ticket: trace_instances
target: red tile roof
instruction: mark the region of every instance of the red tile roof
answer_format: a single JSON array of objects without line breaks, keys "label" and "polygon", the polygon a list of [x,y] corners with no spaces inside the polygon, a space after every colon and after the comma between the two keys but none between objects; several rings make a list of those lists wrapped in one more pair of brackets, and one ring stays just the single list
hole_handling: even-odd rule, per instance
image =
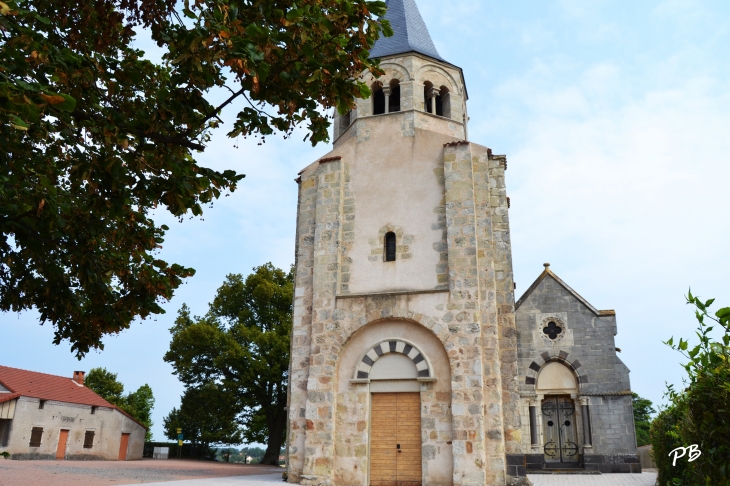
[{"label": "red tile roof", "polygon": [[[64,377],[3,366],[0,366],[0,383],[10,391],[12,395],[36,398],[43,400],[51,400],[55,401],[113,408],[118,408],[108,402],[87,387],[79,385],[69,377]],[[0,400],[4,399],[7,394],[0,394]]]}]

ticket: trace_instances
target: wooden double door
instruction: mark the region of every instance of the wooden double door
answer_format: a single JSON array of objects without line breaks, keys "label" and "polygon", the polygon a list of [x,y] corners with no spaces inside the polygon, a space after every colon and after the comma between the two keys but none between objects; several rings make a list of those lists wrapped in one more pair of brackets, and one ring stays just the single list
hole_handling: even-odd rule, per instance
[{"label": "wooden double door", "polygon": [[420,402],[420,393],[404,393],[372,393],[370,449],[370,486],[422,486],[422,448]]},{"label": "wooden double door", "polygon": [[568,465],[577,465],[579,461],[579,449],[576,436],[576,408],[572,398],[565,396],[546,396],[542,403],[543,430],[545,443],[543,448],[545,463],[562,463]]}]

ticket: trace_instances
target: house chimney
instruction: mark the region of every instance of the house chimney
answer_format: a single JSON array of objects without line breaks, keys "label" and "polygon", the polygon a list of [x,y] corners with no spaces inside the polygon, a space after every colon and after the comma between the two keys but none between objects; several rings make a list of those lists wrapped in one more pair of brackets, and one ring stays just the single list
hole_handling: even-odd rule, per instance
[{"label": "house chimney", "polygon": [[83,386],[84,382],[85,372],[83,371],[74,371],[73,376],[73,380],[79,384]]}]

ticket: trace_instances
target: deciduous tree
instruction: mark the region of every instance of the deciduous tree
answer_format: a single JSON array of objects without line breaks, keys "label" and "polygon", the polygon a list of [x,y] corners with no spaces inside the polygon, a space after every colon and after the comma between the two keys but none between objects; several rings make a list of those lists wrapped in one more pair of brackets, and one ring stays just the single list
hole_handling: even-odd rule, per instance
[{"label": "deciduous tree", "polygon": [[237,415],[240,410],[235,395],[222,390],[220,386],[214,383],[205,383],[197,388],[188,388],[181,398],[181,408],[174,408],[163,420],[166,437],[172,440],[178,440],[177,428],[182,429],[184,438],[194,444],[202,444],[205,450],[212,444],[240,444],[242,440],[241,428],[237,420]]},{"label": "deciduous tree", "polygon": [[261,462],[265,464],[277,464],[287,425],[286,403],[293,293],[293,268],[288,273],[269,264],[254,268],[254,273],[245,278],[237,274],[228,275],[223,285],[219,288],[206,316],[202,318],[191,318],[186,307],[182,309],[172,330],[173,339],[164,359],[172,364],[180,380],[188,387],[200,387],[213,382],[235,398],[239,408],[238,418],[245,427],[243,434],[248,442],[267,443],[267,450]]},{"label": "deciduous tree", "polygon": [[86,376],[85,381],[85,385],[106,400],[116,406],[128,413],[138,421],[147,427],[146,438],[148,441],[152,439],[152,434],[150,430],[153,424],[151,416],[155,400],[151,387],[146,384],[142,385],[135,391],[124,395],[124,387],[122,383],[118,381],[116,373],[112,373],[103,368],[92,368]]},{"label": "deciduous tree", "polygon": [[657,411],[652,408],[652,402],[639,396],[638,394],[632,392],[632,400],[636,438],[637,442],[637,446],[641,446],[649,444],[650,442],[649,432],[651,424],[651,415]]},{"label": "deciduous tree", "polygon": [[[168,227],[154,223],[150,211],[161,207],[176,216],[198,215],[224,192],[235,190],[242,177],[234,169],[218,171],[203,167],[195,159],[221,123],[221,110],[230,106],[236,114],[227,136],[264,136],[278,132],[289,135],[295,126],[305,124],[312,144],[326,140],[329,123],[326,109],[334,107],[343,112],[353,106],[354,98],[369,96],[368,87],[358,78],[362,71],[380,72],[376,61],[370,60],[368,49],[382,32],[390,33],[388,25],[379,19],[385,8],[384,2],[364,0],[201,0],[180,2],[164,0],[0,0],[0,311],[19,311],[35,308],[55,329],[54,344],[67,339],[79,358],[93,348],[103,348],[102,337],[126,329],[134,319],[164,312],[160,305],[195,270],[161,260],[157,254]],[[153,63],[131,45],[142,27],[163,50],[163,63]]]}]

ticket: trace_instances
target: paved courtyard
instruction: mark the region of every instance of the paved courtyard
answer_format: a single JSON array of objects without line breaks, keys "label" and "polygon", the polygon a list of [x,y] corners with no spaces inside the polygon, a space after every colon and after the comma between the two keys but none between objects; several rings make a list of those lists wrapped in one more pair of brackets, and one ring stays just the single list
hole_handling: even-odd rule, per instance
[{"label": "paved courtyard", "polygon": [[273,484],[279,484],[284,485],[281,473],[256,476],[240,476],[220,478],[184,480],[168,482],[146,483],[145,486],[270,486]]},{"label": "paved courtyard", "polygon": [[532,482],[533,486],[654,486],[656,482],[657,472],[644,472],[640,474],[612,474],[590,475],[532,475],[528,474],[528,478]]},{"label": "paved courtyard", "polygon": [[[123,462],[111,461],[17,461],[0,459],[0,486],[23,486],[41,484],[48,486],[67,486],[132,485],[143,483],[147,486],[270,486],[274,484],[284,484],[281,479],[282,468],[190,460],[149,460]],[[569,475],[527,475],[534,486],[655,486],[657,472],[651,471],[637,474]]]},{"label": "paved courtyard", "polygon": [[[614,474],[592,475],[528,475],[534,486],[655,486],[656,473],[649,472],[640,474]],[[274,484],[283,484],[280,474],[273,475],[238,477],[180,481],[153,483],[149,483],[145,486],[270,486]]]},{"label": "paved courtyard", "polygon": [[[249,485],[258,486],[261,475],[276,473],[269,478],[281,478],[281,468],[269,466],[234,464],[194,460],[158,460],[146,459],[139,461],[120,462],[116,461],[59,461],[37,460],[29,461],[0,459],[0,486],[24,486],[41,484],[48,486],[90,486],[109,485],[154,484],[176,482],[180,480],[198,480],[210,478],[238,478],[237,485],[248,485],[240,479],[245,476],[257,476]],[[214,482],[209,484],[220,486],[227,484]],[[197,484],[194,482],[181,484]]]}]

